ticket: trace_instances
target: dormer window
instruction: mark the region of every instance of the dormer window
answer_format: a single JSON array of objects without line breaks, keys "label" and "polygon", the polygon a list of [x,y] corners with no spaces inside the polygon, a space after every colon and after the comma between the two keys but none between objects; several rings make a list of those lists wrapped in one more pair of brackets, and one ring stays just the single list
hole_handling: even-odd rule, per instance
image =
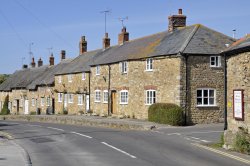
[{"label": "dormer window", "polygon": [[86,73],[83,72],[82,75],[82,80],[85,80],[86,78]]},{"label": "dormer window", "polygon": [[70,75],[72,74],[68,75],[68,82],[70,82],[71,84],[72,80],[72,75]]},{"label": "dormer window", "polygon": [[58,76],[58,83],[62,83],[62,76]]},{"label": "dormer window", "polygon": [[153,59],[152,58],[148,58],[147,60],[146,58],[146,71],[153,71]]},{"label": "dormer window", "polygon": [[100,65],[96,66],[96,75],[100,75],[100,66],[98,66]]},{"label": "dormer window", "polygon": [[221,67],[221,56],[211,56],[210,59],[210,67]]}]

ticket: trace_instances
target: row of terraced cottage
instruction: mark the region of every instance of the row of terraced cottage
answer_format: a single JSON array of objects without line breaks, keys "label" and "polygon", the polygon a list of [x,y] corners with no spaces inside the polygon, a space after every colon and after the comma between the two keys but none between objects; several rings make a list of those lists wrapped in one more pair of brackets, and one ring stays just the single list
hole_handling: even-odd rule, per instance
[{"label": "row of terraced cottage", "polygon": [[67,59],[64,51],[61,52],[61,62],[55,66],[53,54],[49,57],[50,65],[44,65],[40,58],[37,67],[33,57],[33,59],[30,67],[24,65],[23,69],[17,71],[7,80],[0,86],[0,106],[2,107],[6,96],[9,95],[9,108],[12,114],[28,114],[39,109],[42,114],[51,113],[60,114],[63,110],[67,110],[69,114],[74,114],[92,112],[99,116],[111,115],[142,119],[147,119],[149,106],[154,103],[174,103],[182,107],[185,111],[185,118],[187,123],[207,123],[224,121],[225,97],[225,88],[224,84],[225,70],[225,54],[221,51],[228,49],[227,47],[233,43],[234,39],[202,25],[198,24],[186,26],[186,16],[182,14],[182,10],[179,8],[179,13],[168,17],[169,22],[168,30],[155,34],[132,40],[129,40],[129,34],[124,26],[121,32],[118,36],[118,44],[114,46],[110,46],[110,39],[106,33],[103,39],[103,48],[92,51],[87,51],[87,42],[84,36],[80,40],[79,47],[80,51],[79,56],[73,59]]}]

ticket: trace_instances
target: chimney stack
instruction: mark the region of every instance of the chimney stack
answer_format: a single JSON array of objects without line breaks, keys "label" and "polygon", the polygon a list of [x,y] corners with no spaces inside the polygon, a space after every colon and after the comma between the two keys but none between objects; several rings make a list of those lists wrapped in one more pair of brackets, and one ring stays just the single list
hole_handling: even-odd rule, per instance
[{"label": "chimney stack", "polygon": [[81,55],[86,52],[87,52],[87,42],[85,38],[85,36],[82,36],[80,41],[79,44],[79,54]]},{"label": "chimney stack", "polygon": [[66,51],[65,50],[61,50],[61,61],[65,59],[66,57]]},{"label": "chimney stack", "polygon": [[39,67],[43,66],[43,62],[41,58],[38,60],[38,67]]},{"label": "chimney stack", "polygon": [[53,66],[54,64],[54,58],[52,53],[49,59],[50,66]]},{"label": "chimney stack", "polygon": [[175,30],[180,27],[185,27],[186,25],[186,17],[184,14],[183,16],[182,9],[179,9],[178,11],[178,15],[172,15],[168,17],[169,23],[168,27],[168,31],[171,32]]},{"label": "chimney stack", "polygon": [[106,49],[110,47],[110,38],[108,37],[108,33],[105,33],[105,37],[103,39],[103,49]]},{"label": "chimney stack", "polygon": [[35,62],[35,58],[33,57],[32,56],[32,61],[30,65],[31,65],[32,68],[35,68],[36,64]]},{"label": "chimney stack", "polygon": [[23,69],[27,69],[28,67],[28,65],[24,64],[23,67]]},{"label": "chimney stack", "polygon": [[126,27],[123,27],[120,34],[118,36],[118,44],[120,45],[127,41],[129,41],[129,34],[130,33],[126,32]]}]

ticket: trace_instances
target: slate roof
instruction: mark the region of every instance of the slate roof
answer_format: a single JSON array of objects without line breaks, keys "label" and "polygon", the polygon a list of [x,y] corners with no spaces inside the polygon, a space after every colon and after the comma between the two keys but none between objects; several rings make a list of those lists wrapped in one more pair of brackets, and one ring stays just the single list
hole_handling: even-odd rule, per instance
[{"label": "slate roof", "polygon": [[47,70],[43,72],[40,76],[32,81],[27,87],[27,89],[36,89],[36,87],[40,85],[41,86],[46,86],[53,85],[55,80],[54,76],[56,72],[58,72],[64,69],[67,64],[68,64],[73,60],[71,59],[64,59],[66,60],[62,60],[59,64],[52,66],[48,66]]},{"label": "slate roof", "polygon": [[149,36],[144,37],[139,39],[132,40],[121,45],[117,45],[109,48],[104,51],[94,58],[90,64],[91,66],[114,63],[127,60],[133,60],[151,57],[157,56],[168,55],[175,55],[179,53],[185,54],[189,54],[210,55],[219,54],[226,48],[225,44],[231,44],[234,40],[234,39],[223,34],[215,31],[204,26],[199,24],[194,25],[179,29],[173,32],[166,31]]},{"label": "slate roof", "polygon": [[31,68],[19,70],[17,71],[13,74],[0,86],[0,90],[3,91],[9,91],[12,89],[18,89],[25,88],[30,84],[36,79],[40,77],[48,68],[48,65],[44,66],[35,68]]},{"label": "slate roof", "polygon": [[228,53],[233,53],[231,54],[241,52],[243,51],[243,52],[247,50],[249,51],[250,49],[250,34],[246,36],[245,37],[240,39],[235,42],[228,48],[223,52]]},{"label": "slate roof", "polygon": [[55,72],[55,75],[62,75],[72,73],[70,74],[77,73],[86,72],[90,71],[90,67],[89,65],[92,61],[92,59],[96,57],[98,54],[102,52],[102,49],[99,49],[97,50],[86,52],[81,55],[80,55],[74,59],[69,63],[62,68],[62,69]]}]

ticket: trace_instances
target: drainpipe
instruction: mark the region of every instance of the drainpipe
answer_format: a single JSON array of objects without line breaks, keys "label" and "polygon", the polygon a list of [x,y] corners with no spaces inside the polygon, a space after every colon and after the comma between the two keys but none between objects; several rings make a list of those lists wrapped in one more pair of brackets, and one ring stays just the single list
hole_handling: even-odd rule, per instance
[{"label": "drainpipe", "polygon": [[111,77],[110,79],[111,75],[111,68],[109,64],[108,67],[108,72],[109,76],[108,81],[108,116],[111,116],[111,96],[110,85]]},{"label": "drainpipe", "polygon": [[227,64],[226,55],[224,52],[224,130],[227,130],[228,125],[227,120]]},{"label": "drainpipe", "polygon": [[186,70],[185,68],[186,72],[185,70],[186,74],[186,76],[185,80],[186,78],[185,83],[185,104],[184,119],[184,125],[187,125],[187,113],[188,109],[187,111],[188,107],[187,105],[188,103],[188,55],[183,56],[185,57]]},{"label": "drainpipe", "polygon": [[[88,76],[89,74],[89,113],[91,109],[91,104],[90,99],[91,101],[90,93],[91,95],[91,88],[90,90],[91,86],[90,88],[91,84],[91,81],[90,83],[91,80],[90,81],[91,78],[91,72],[89,72]],[[86,99],[85,98],[85,100],[86,100]],[[86,108],[86,107],[85,106],[85,108]],[[87,111],[87,110],[86,109],[86,111]]]}]

